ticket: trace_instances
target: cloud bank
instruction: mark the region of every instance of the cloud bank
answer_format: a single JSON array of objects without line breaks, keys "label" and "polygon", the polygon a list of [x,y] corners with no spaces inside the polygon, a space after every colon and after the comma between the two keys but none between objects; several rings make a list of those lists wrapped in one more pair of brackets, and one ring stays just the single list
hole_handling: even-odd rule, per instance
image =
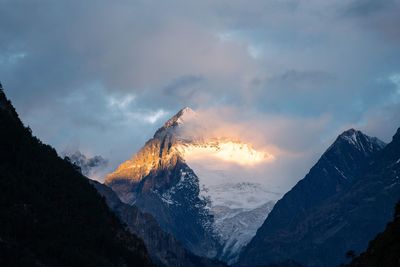
[{"label": "cloud bank", "polygon": [[293,183],[301,177],[341,131],[352,126],[388,141],[400,123],[400,84],[398,78],[400,74],[400,16],[400,0],[371,1],[261,0],[239,1],[234,0],[212,1],[120,1],[113,3],[106,1],[49,1],[29,2],[2,0],[0,12],[0,79],[22,118],[40,138],[56,147],[60,151],[72,146],[89,155],[102,155],[110,160],[110,170],[139,149],[162,123],[184,106],[207,112],[223,125],[220,129],[234,133],[262,146],[274,146],[288,156],[282,158],[282,173],[287,173],[288,161],[294,164],[285,179]]}]

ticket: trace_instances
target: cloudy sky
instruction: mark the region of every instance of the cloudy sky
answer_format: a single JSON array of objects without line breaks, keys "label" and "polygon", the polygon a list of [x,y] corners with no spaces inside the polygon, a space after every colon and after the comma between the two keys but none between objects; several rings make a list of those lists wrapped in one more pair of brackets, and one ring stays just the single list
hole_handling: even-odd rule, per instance
[{"label": "cloudy sky", "polygon": [[285,151],[287,155],[297,155],[288,173],[285,158],[281,159],[286,178],[294,181],[300,179],[340,132],[353,126],[388,142],[400,123],[400,0],[352,0],[348,1],[292,0],[245,0],[160,1],[150,0],[110,1],[45,1],[0,0],[0,80],[23,120],[39,138],[57,148],[59,152],[78,149],[89,156],[101,155],[109,160],[111,169],[137,151],[162,123],[184,106],[214,114],[224,124],[230,125],[250,141],[262,145],[273,145]]}]

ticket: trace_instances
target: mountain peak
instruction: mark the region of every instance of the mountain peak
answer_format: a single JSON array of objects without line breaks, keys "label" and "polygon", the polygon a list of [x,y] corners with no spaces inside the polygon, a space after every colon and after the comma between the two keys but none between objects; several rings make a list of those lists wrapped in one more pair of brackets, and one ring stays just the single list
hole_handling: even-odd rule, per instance
[{"label": "mountain peak", "polygon": [[187,112],[194,112],[191,108],[186,106],[187,107],[182,108],[178,113],[182,113],[183,114]]},{"label": "mountain peak", "polygon": [[365,136],[362,132],[353,128],[352,128],[345,131],[339,135],[338,139],[347,141],[348,143],[356,145],[359,141],[361,136]]},{"label": "mountain peak", "polygon": [[358,136],[365,135],[362,132],[353,128],[349,128],[351,129],[346,130],[339,135],[339,137],[344,138],[356,138]]},{"label": "mountain peak", "polygon": [[341,141],[346,141],[344,142],[349,143],[355,145],[359,142],[361,136],[365,136],[362,132],[354,129],[355,128],[351,128],[341,133],[337,138],[335,143],[334,144]]},{"label": "mountain peak", "polygon": [[350,135],[356,133],[360,133],[362,132],[353,128],[349,128],[351,129],[345,130],[344,133],[343,131],[341,135]]},{"label": "mountain peak", "polygon": [[189,107],[185,107],[182,109],[170,119],[165,123],[164,127],[167,128],[181,124],[188,120],[189,120],[197,115],[197,113],[190,108]]},{"label": "mountain peak", "polygon": [[360,131],[353,128],[351,128],[341,133],[331,147],[337,146],[344,143],[348,144],[355,147],[358,150],[365,153],[369,153],[373,151],[379,150],[386,146],[386,144],[378,138],[369,136]]}]

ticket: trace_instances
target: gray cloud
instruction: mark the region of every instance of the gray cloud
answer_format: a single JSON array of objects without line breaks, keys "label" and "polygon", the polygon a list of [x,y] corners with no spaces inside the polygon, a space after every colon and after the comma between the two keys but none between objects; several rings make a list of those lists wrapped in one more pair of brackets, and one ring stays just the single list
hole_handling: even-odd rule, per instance
[{"label": "gray cloud", "polygon": [[339,14],[345,18],[356,19],[358,24],[366,30],[374,32],[378,37],[387,39],[385,41],[396,42],[399,46],[400,38],[400,30],[397,26],[400,22],[400,18],[398,15],[400,11],[400,0],[391,0],[377,1],[369,0],[365,1],[359,0],[353,0],[341,9],[339,9]]},{"label": "gray cloud", "polygon": [[0,65],[1,81],[23,119],[41,139],[53,145],[60,151],[73,144],[84,153],[90,155],[100,154],[110,159],[110,169],[137,150],[168,117],[185,105],[202,110],[211,110],[242,134],[256,140],[264,139],[264,143],[272,142],[283,149],[304,156],[307,160],[299,161],[298,167],[306,169],[310,161],[345,127],[354,126],[389,139],[389,133],[398,123],[399,87],[389,78],[400,74],[399,1],[340,1],[298,0],[270,1],[259,0],[187,1],[120,1],[113,3],[106,1],[15,1],[0,0]]},{"label": "gray cloud", "polygon": [[349,16],[352,17],[363,17],[368,16],[379,13],[386,10],[391,8],[396,7],[396,1],[398,5],[398,2],[395,0],[386,0],[382,1],[366,0],[357,0],[353,1],[349,1],[348,5],[343,8],[343,15]]},{"label": "gray cloud", "polygon": [[[335,78],[332,74],[320,71],[308,71],[290,70],[281,74],[266,78],[263,80],[257,80],[254,84],[254,95],[255,99],[262,99],[262,102],[258,102],[260,108],[275,113],[293,113],[305,115],[314,115],[320,112],[329,112],[327,105],[333,101],[328,96],[332,93],[332,89],[335,85]],[[314,100],[319,99],[319,101]]]},{"label": "gray cloud", "polygon": [[198,76],[190,75],[185,75],[175,79],[169,84],[163,88],[164,94],[168,95],[171,94],[175,96],[178,96],[182,94],[184,90],[193,85],[197,84],[202,81],[203,81],[203,78]]}]

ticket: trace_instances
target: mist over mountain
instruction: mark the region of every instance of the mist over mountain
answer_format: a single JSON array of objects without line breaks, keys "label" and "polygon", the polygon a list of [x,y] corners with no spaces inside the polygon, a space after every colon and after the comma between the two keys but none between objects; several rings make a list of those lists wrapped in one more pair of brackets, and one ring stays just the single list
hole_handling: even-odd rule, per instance
[{"label": "mist over mountain", "polygon": [[61,153],[64,158],[65,158],[78,167],[79,167],[82,174],[89,177],[95,174],[97,171],[102,170],[108,165],[108,160],[103,158],[102,156],[97,155],[90,158],[88,158],[78,150],[74,152],[69,152],[65,151]]}]

